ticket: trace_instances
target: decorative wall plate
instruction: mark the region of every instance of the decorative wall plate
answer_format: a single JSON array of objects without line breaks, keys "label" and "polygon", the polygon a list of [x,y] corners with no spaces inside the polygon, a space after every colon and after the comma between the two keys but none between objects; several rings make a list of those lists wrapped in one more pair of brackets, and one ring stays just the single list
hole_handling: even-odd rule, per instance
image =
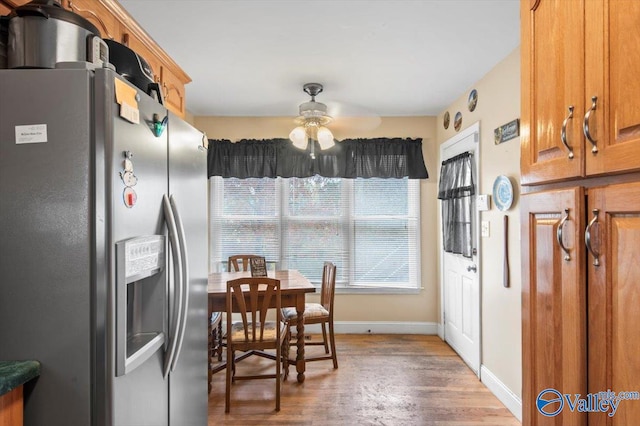
[{"label": "decorative wall plate", "polygon": [[513,201],[513,196],[514,196],[512,183],[508,177],[504,175],[500,175],[495,179],[493,187],[493,195],[494,203],[500,211],[504,211],[508,210],[511,206]]},{"label": "decorative wall plate", "polygon": [[444,129],[448,129],[450,122],[450,115],[448,111],[447,111],[444,113],[443,122]]},{"label": "decorative wall plate", "polygon": [[468,108],[470,112],[474,111],[477,105],[478,97],[477,91],[478,90],[474,89],[470,92],[468,99]]},{"label": "decorative wall plate", "polygon": [[454,119],[454,128],[457,132],[458,131],[461,129],[462,120],[462,116],[461,112],[457,112]]}]

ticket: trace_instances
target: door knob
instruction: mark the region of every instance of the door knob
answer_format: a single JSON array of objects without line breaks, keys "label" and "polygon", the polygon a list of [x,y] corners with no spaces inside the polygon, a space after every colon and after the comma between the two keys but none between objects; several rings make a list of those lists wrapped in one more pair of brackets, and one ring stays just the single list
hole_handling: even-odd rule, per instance
[{"label": "door knob", "polygon": [[474,265],[467,266],[467,268],[466,268],[468,272],[474,271],[472,272],[477,273],[477,265],[473,264]]}]

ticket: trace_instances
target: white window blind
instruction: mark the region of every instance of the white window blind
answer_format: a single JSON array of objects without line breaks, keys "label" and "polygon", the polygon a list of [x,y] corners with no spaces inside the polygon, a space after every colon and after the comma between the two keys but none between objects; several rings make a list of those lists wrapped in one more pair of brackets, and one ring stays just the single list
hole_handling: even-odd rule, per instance
[{"label": "white window blind", "polygon": [[293,178],[283,179],[283,209],[282,220],[284,232],[282,252],[283,256],[283,267],[289,269],[297,269],[304,275],[319,283],[321,279],[321,273],[324,261],[330,261],[336,264],[336,285],[344,285],[348,282],[349,256],[348,246],[345,240],[348,232],[348,205],[347,180],[339,178],[326,178],[317,176],[307,178]]},{"label": "white window blind", "polygon": [[315,283],[320,284],[323,261],[333,261],[337,267],[337,283],[338,287],[420,288],[419,261],[420,257],[419,212],[419,181],[406,179],[347,179],[315,176],[309,178],[243,179],[214,177],[210,179],[211,203],[211,270],[223,270],[228,256],[241,253],[262,255],[282,269],[297,269]]},{"label": "white window blind", "polygon": [[351,280],[352,285],[384,287],[407,287],[414,288],[418,286],[419,244],[420,239],[419,224],[419,182],[406,179],[354,179],[354,203],[352,216],[353,230],[352,258],[354,271]]},{"label": "white window blind", "polygon": [[280,255],[280,210],[278,200],[278,187],[276,179],[262,178],[243,179],[214,177],[210,179],[210,209],[211,213],[210,240],[211,271],[217,271],[226,270],[226,264],[229,256],[237,254],[253,254],[265,256],[267,261],[278,262]]}]

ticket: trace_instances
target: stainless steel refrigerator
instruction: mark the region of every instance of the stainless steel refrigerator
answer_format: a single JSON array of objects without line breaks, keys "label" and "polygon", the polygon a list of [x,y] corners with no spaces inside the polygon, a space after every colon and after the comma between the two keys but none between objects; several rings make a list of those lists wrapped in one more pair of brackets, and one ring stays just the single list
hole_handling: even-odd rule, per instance
[{"label": "stainless steel refrigerator", "polygon": [[40,378],[25,385],[25,424],[29,426],[79,426],[206,425],[207,421],[207,205],[206,154],[201,133],[109,69],[93,69],[83,62],[58,69],[0,70],[0,360],[36,359],[42,363]]}]

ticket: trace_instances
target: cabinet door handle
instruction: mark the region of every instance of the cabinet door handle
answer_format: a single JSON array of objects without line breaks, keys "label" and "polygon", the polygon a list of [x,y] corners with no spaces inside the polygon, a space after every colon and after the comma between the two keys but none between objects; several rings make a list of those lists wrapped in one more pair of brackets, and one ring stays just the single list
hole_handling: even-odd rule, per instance
[{"label": "cabinet door handle", "polygon": [[561,140],[563,144],[567,149],[569,152],[568,156],[569,160],[574,158],[573,148],[568,144],[567,139],[566,131],[568,122],[568,120],[573,119],[573,114],[574,108],[573,104],[568,107],[569,114],[564,120],[562,125],[561,132]]},{"label": "cabinet door handle", "polygon": [[584,117],[583,124],[583,131],[585,136],[589,142],[593,145],[591,151],[595,155],[598,151],[596,143],[597,141],[593,139],[590,133],[589,125],[590,117],[591,113],[596,110],[597,102],[597,96],[592,96],[592,106],[587,112]]},{"label": "cabinet door handle", "polygon": [[592,212],[594,216],[587,226],[585,233],[585,243],[588,250],[592,255],[594,259],[593,265],[597,267],[600,266],[599,257],[600,254],[593,249],[591,239],[591,230],[594,224],[598,221],[598,217],[599,211],[598,209],[593,209]]},{"label": "cabinet door handle", "polygon": [[568,249],[564,246],[563,241],[563,228],[565,224],[569,218],[569,208],[564,209],[565,214],[560,223],[558,228],[556,236],[558,244],[565,254],[564,259],[566,261],[572,260],[571,259]]}]

